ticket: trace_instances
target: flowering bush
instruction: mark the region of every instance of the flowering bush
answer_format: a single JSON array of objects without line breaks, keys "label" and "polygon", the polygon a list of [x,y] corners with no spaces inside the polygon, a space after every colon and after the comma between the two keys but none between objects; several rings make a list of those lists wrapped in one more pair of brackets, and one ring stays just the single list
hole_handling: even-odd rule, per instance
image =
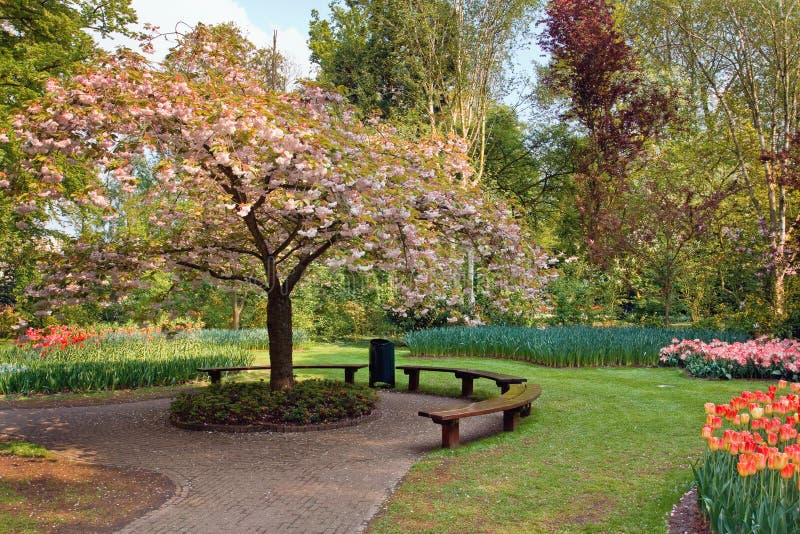
[{"label": "flowering bush", "polygon": [[[707,441],[708,449],[701,465],[695,472],[701,508],[708,514],[713,531],[730,533],[795,532],[800,522],[800,445],[797,441],[800,403],[800,384],[780,381],[777,386],[769,386],[767,393],[745,391],[725,404],[705,403],[706,423],[702,428],[701,435]],[[776,397],[777,393],[789,389],[786,394]]]},{"label": "flowering bush", "polygon": [[661,365],[685,367],[694,376],[716,378],[780,378],[798,380],[800,373],[800,342],[787,339],[773,339],[762,337],[748,342],[728,342],[717,340],[707,343],[697,339],[691,340],[683,340],[673,339],[671,344],[661,349],[659,361]]}]

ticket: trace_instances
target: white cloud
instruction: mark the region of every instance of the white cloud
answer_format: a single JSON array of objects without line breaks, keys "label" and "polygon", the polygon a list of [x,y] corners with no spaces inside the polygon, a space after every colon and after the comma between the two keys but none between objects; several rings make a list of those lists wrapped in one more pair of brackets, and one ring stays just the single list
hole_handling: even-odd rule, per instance
[{"label": "white cloud", "polygon": [[[281,28],[274,24],[264,27],[255,24],[249,17],[245,9],[234,0],[132,0],[131,4],[137,13],[140,24],[149,23],[159,27],[161,32],[167,33],[176,32],[183,33],[198,23],[215,24],[227,22],[234,22],[254,44],[260,47],[272,46],[272,31],[278,29],[278,48],[298,66],[302,76],[310,76],[312,69],[309,59],[310,52],[306,44],[305,32],[293,27]],[[124,37],[112,40],[99,40],[102,47],[109,49],[119,45],[124,45],[136,49],[138,44]],[[174,40],[160,39],[154,43],[156,50],[156,59],[162,59],[170,47],[174,45]]]}]

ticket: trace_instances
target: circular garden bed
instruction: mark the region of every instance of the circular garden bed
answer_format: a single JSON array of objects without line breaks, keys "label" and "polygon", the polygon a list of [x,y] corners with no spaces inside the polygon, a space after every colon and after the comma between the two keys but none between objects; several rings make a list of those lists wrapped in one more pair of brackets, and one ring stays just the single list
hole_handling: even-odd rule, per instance
[{"label": "circular garden bed", "polygon": [[242,383],[230,382],[212,385],[199,391],[181,393],[172,403],[170,420],[176,427],[194,430],[238,432],[269,431],[285,432],[329,429],[352,425],[363,421],[372,414],[378,399],[377,394],[367,387],[326,380],[308,380],[296,383],[291,391],[271,391],[268,384],[262,381]]}]

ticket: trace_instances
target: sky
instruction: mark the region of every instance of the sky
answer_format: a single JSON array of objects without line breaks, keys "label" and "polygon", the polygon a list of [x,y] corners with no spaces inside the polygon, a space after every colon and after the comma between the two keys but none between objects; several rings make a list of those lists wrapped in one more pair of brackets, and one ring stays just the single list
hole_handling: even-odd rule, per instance
[{"label": "sky", "polygon": [[[138,16],[140,24],[147,22],[157,26],[164,32],[183,31],[199,22],[210,23],[234,22],[254,44],[260,47],[271,46],[273,30],[278,30],[277,47],[296,64],[300,67],[302,77],[310,76],[313,70],[309,60],[310,51],[307,46],[308,26],[312,9],[317,9],[323,18],[327,18],[330,11],[328,7],[330,0],[132,0],[131,4]],[[112,48],[117,44],[133,45],[125,39],[101,41],[101,46]],[[170,45],[164,41],[156,43],[157,57],[163,57]]]}]

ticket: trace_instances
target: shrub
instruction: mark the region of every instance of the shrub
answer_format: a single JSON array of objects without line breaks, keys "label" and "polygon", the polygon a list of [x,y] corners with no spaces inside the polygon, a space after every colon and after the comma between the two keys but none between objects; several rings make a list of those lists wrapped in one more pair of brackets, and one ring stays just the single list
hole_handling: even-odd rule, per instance
[{"label": "shrub", "polygon": [[780,378],[796,380],[800,377],[800,342],[793,340],[782,340],[763,337],[745,342],[729,342],[714,340],[708,343],[696,339],[672,340],[671,344],[661,349],[659,361],[662,366],[684,366],[691,375],[704,378]]},{"label": "shrub", "polygon": [[560,367],[594,365],[654,365],[658,363],[659,349],[676,336],[701,338],[710,340],[716,337],[731,339],[747,339],[743,335],[717,332],[660,328],[565,326],[542,328],[506,327],[460,327],[438,328],[412,332],[405,335],[404,340],[414,355],[479,357],[486,356],[518,359],[548,366]]},{"label": "shrub", "polygon": [[723,406],[706,403],[707,420],[700,434],[707,440],[708,448],[700,466],[694,469],[701,507],[709,517],[713,531],[728,533],[757,533],[796,532],[800,521],[800,479],[800,446],[797,435],[800,382],[791,384],[792,391],[776,398],[776,394],[790,386],[784,380],[776,386],[770,386],[767,393],[746,391]]},{"label": "shrub", "polygon": [[255,425],[267,423],[287,423],[302,424],[331,422],[346,418],[357,417],[371,413],[377,401],[377,394],[369,388],[327,380],[307,380],[296,383],[292,391],[271,391],[268,384],[262,381],[241,383],[229,382],[211,385],[200,392],[182,392],[171,405],[172,416],[181,422],[195,424]]}]

